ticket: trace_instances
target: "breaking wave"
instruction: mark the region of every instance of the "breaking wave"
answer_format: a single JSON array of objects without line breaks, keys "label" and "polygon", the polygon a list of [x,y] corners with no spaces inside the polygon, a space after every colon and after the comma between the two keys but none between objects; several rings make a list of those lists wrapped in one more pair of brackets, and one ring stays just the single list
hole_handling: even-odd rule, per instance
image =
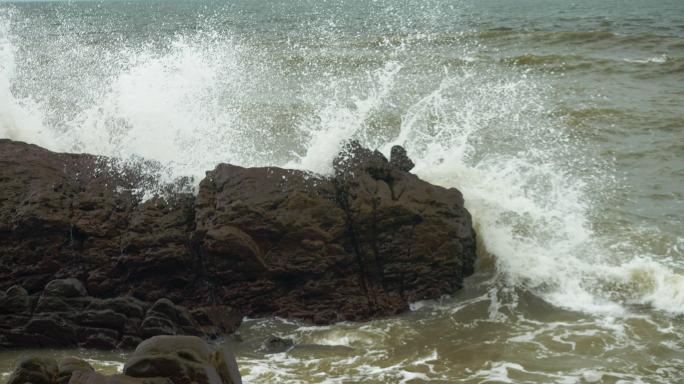
[{"label": "breaking wave", "polygon": [[[345,140],[356,139],[387,154],[394,144],[404,145],[417,165],[414,172],[432,183],[461,189],[487,253],[493,255],[496,267],[492,285],[520,287],[559,307],[599,315],[629,315],[631,306],[646,304],[665,313],[684,313],[684,278],[662,257],[621,236],[638,228],[622,228],[609,234],[596,229],[597,211],[616,182],[608,166],[593,158],[582,138],[572,134],[562,119],[555,118],[550,86],[545,84],[543,76],[520,68],[502,67],[469,59],[477,55],[478,45],[463,46],[458,65],[435,67],[415,61],[414,46],[403,41],[379,43],[372,52],[374,59],[343,68],[335,67],[345,61],[332,56],[316,64],[293,65],[289,57],[277,58],[267,49],[232,36],[228,30],[213,30],[175,35],[164,42],[104,48],[90,64],[98,70],[88,73],[64,73],[63,81],[45,79],[59,70],[50,64],[28,65],[37,55],[12,36],[12,12],[5,12],[0,19],[0,137],[35,143],[56,151],[87,152],[127,159],[154,159],[165,167],[169,179],[189,175],[198,180],[220,161],[246,166],[273,165],[300,168],[324,174],[331,172],[330,162]],[[92,48],[65,37],[50,47],[77,61],[93,57]],[[580,42],[614,38],[611,33],[567,33],[555,38]],[[672,239],[669,258],[681,257],[684,239]],[[293,43],[282,49],[309,54],[317,48]],[[560,59],[519,57],[528,62]],[[515,297],[503,305],[516,306]]]}]

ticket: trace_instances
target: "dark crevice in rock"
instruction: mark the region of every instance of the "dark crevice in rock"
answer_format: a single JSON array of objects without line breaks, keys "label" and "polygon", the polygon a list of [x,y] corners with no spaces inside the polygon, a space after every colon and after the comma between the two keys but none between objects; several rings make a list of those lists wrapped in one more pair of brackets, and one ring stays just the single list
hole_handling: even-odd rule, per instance
[{"label": "dark crevice in rock", "polygon": [[351,210],[349,206],[348,197],[348,192],[344,186],[340,185],[336,179],[335,181],[335,186],[337,194],[337,202],[339,206],[345,214],[346,226],[346,231],[350,241],[358,268],[358,278],[366,298],[369,312],[372,312],[375,308],[376,304],[373,299],[368,287],[368,275],[366,271],[365,264],[366,262],[361,251],[354,226],[354,222]]},{"label": "dark crevice in rock", "polygon": [[377,198],[372,199],[372,211],[371,240],[370,240],[372,252],[373,252],[376,269],[376,272],[383,288],[383,292],[387,293],[388,291],[384,275],[384,262],[383,257],[381,253],[378,248],[379,241],[378,236],[379,229],[378,228],[378,208],[379,202]]},{"label": "dark crevice in rock", "polygon": [[82,232],[71,223],[69,233],[69,243],[73,250],[76,251],[83,250],[84,244],[88,239],[88,234]]}]

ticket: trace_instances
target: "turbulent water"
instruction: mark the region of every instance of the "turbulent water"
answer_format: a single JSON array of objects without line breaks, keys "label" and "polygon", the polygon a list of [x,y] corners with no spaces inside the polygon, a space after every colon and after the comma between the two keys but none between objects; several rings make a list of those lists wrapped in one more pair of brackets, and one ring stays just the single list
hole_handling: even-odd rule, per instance
[{"label": "turbulent water", "polygon": [[[0,136],[35,143],[57,151],[97,153],[135,162],[143,158],[160,161],[162,181],[188,175],[199,179],[217,163],[288,166],[327,174],[341,142],[353,138],[387,153],[393,144],[403,144],[417,165],[413,172],[430,182],[462,190],[480,239],[478,269],[461,292],[438,301],[415,303],[410,313],[377,321],[317,327],[276,319],[247,319],[239,331],[242,342],[232,341],[246,383],[485,383],[675,383],[684,381],[684,5],[681,0],[638,1],[552,0],[392,0],[142,1],[0,2]],[[39,353],[81,355],[110,371],[118,369],[127,352],[105,353],[69,350]],[[263,354],[260,344],[271,333],[307,345],[283,354]],[[7,376],[19,357],[32,351],[0,351],[0,375]]]}]

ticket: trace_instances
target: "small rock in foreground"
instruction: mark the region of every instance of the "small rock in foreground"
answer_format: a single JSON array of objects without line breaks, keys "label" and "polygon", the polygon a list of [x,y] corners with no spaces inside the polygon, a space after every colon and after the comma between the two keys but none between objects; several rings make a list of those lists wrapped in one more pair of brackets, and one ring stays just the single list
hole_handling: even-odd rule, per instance
[{"label": "small rock in foreground", "polygon": [[124,374],[108,376],[95,372],[89,364],[81,359],[70,357],[63,359],[59,362],[51,358],[29,357],[21,361],[9,379],[8,384],[166,384],[185,384],[190,383],[213,384],[242,384],[241,378],[235,358],[226,347],[211,346],[197,336],[156,336],[142,342],[136,349],[124,368]]}]

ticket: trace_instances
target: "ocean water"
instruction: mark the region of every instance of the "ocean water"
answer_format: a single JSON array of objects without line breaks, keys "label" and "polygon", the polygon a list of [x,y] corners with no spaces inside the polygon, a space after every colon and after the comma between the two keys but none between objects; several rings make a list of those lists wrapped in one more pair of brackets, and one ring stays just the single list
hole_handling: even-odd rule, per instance
[{"label": "ocean water", "polygon": [[[389,319],[317,327],[281,319],[247,319],[239,331],[242,342],[232,341],[246,383],[684,383],[684,3],[680,0],[452,0],[136,1],[0,1],[0,136],[35,143],[56,151],[97,153],[135,162],[142,158],[158,160],[164,167],[155,171],[162,182],[189,175],[197,181],[220,161],[246,166],[271,165],[305,169],[324,174],[331,172],[331,160],[344,140],[353,138],[387,153],[393,144],[403,144],[417,165],[413,172],[430,182],[462,190],[480,239],[477,271],[457,294],[434,301],[414,303],[410,312]],[[105,371],[117,371],[129,352],[39,351],[43,354],[83,356]],[[264,354],[260,345],[269,334],[292,338],[301,346],[284,354]],[[36,351],[0,351],[0,381],[7,376],[20,357]]]}]

